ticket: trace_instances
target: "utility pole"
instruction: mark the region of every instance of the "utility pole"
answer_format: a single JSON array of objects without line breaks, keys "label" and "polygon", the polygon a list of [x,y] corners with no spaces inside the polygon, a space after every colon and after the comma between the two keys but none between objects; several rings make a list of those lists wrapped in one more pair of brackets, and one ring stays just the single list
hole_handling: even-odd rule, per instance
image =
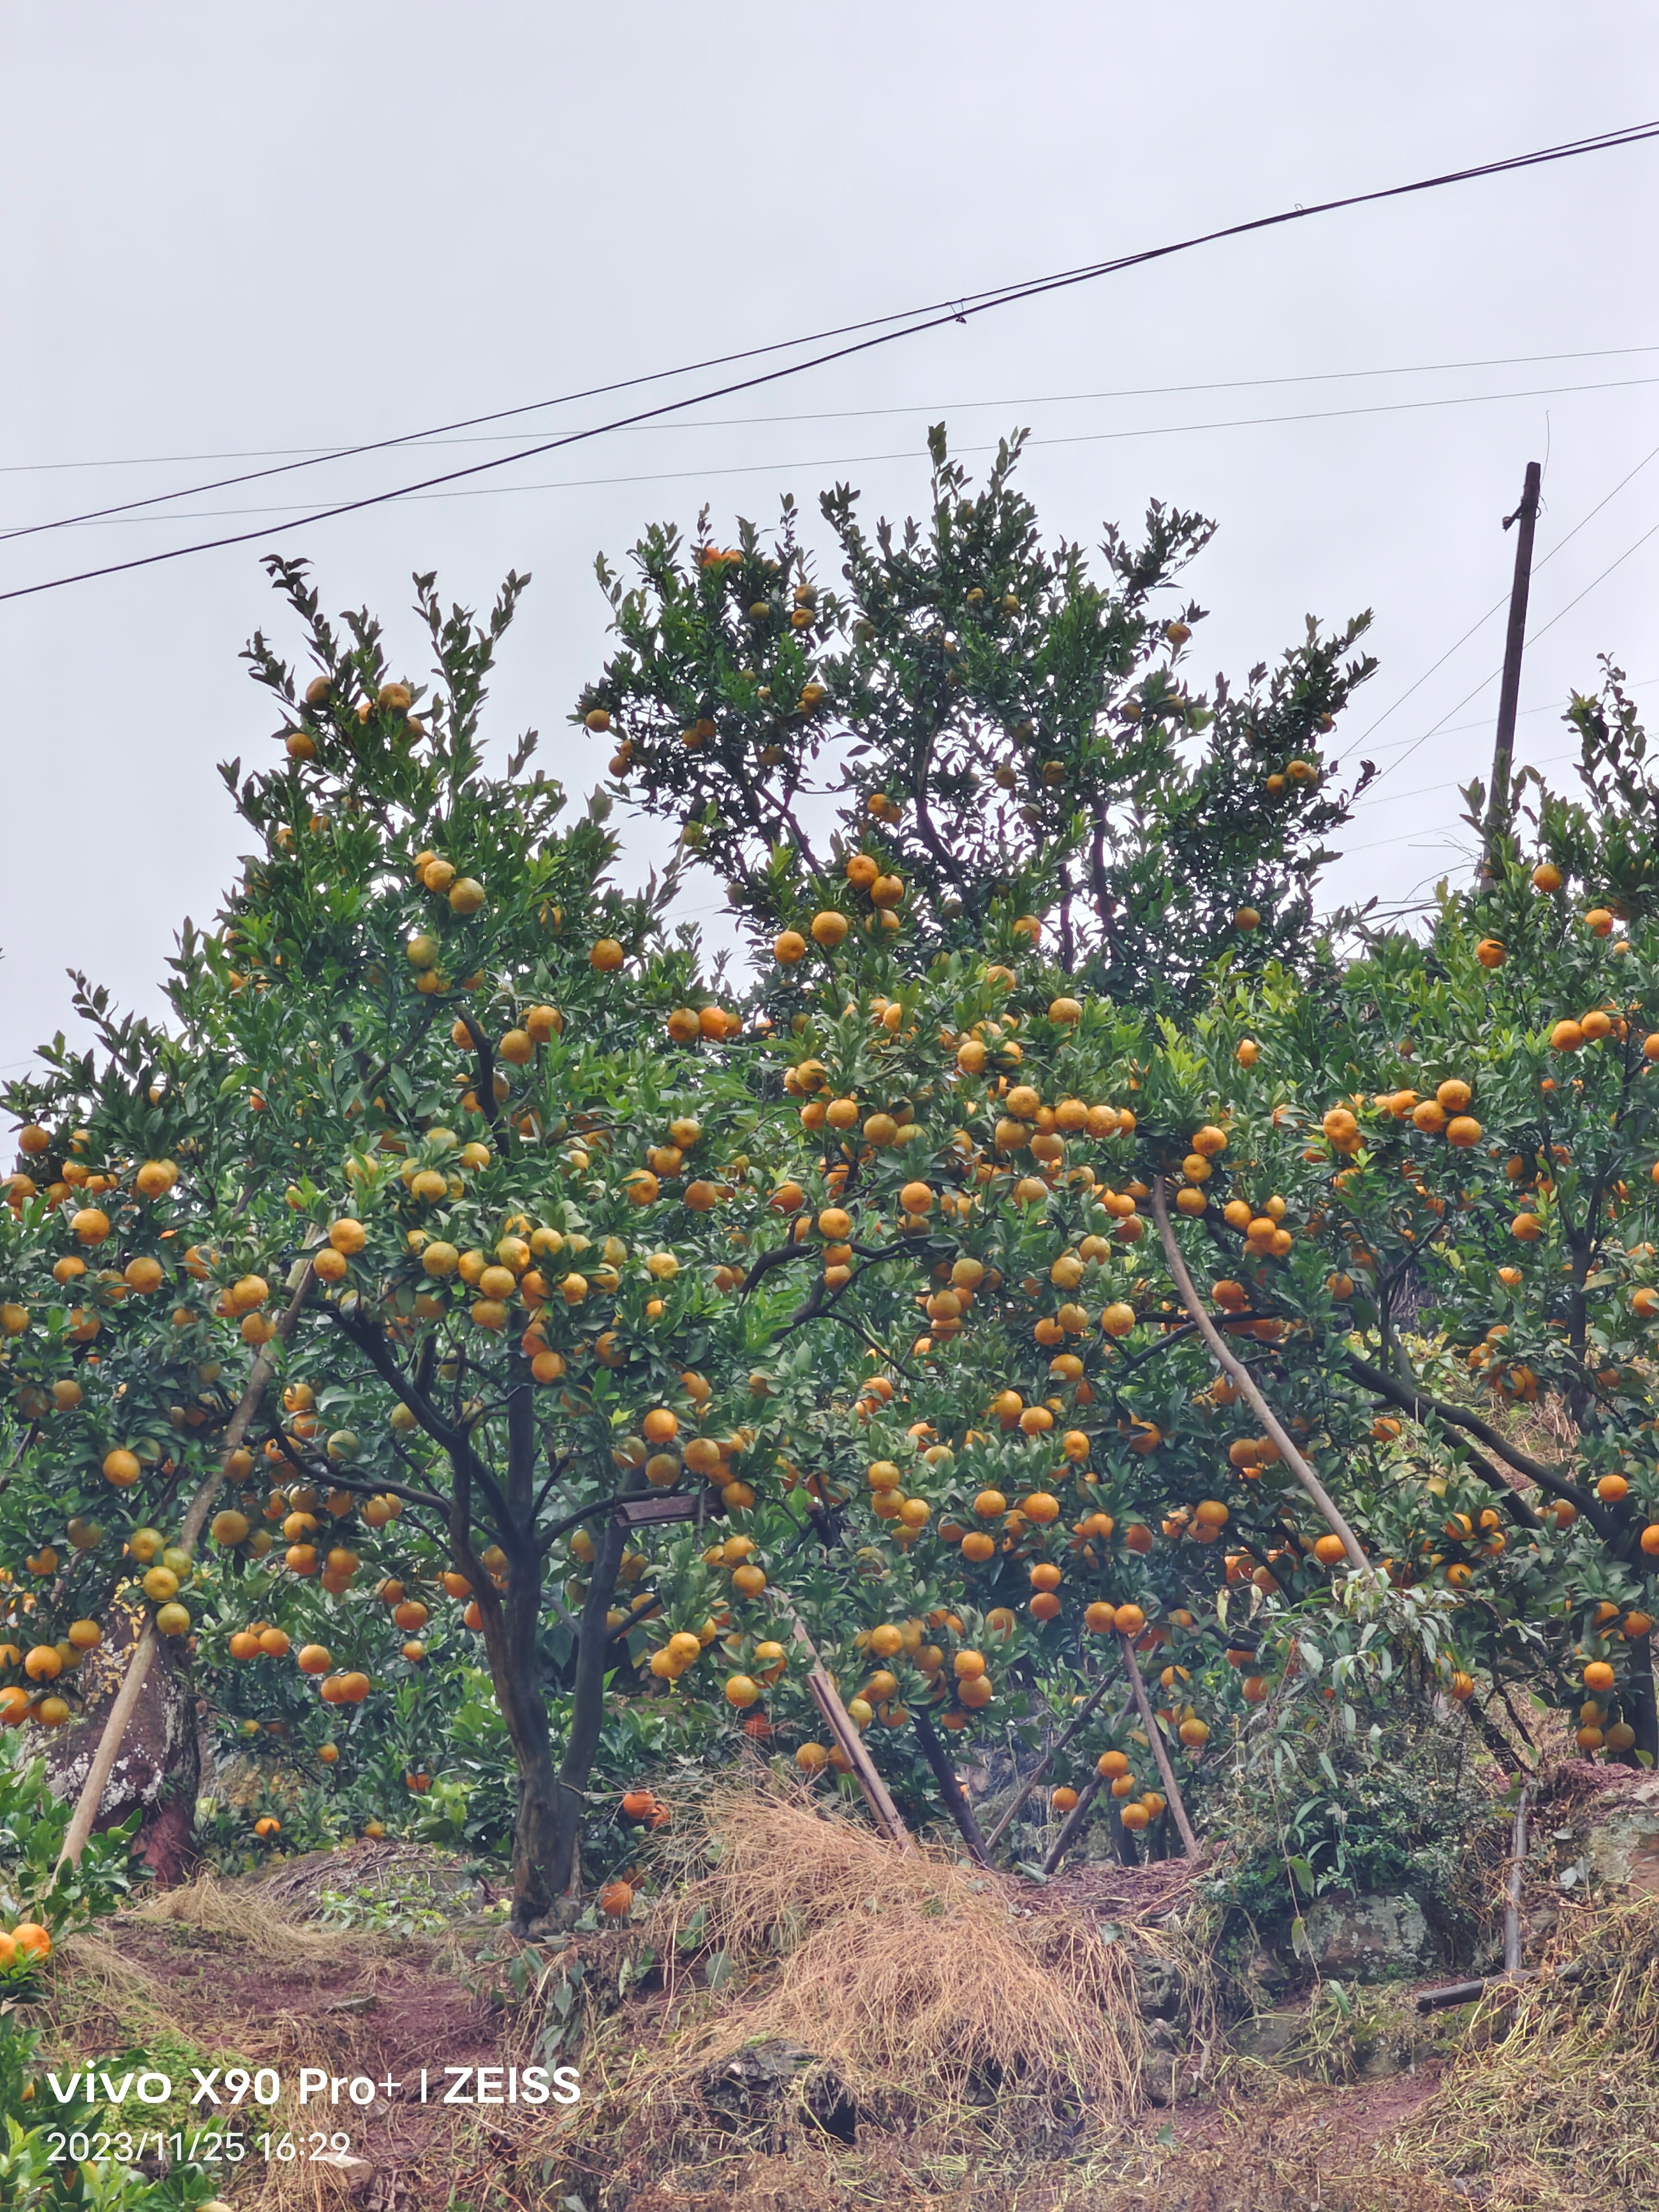
[{"label": "utility pole", "polygon": [[1519,522],[1486,823],[1484,874],[1488,881],[1493,877],[1496,842],[1509,815],[1511,765],[1529,587],[1534,531],[1540,497],[1541,465],[1534,461],[1527,465],[1521,504],[1504,522],[1504,530]]}]

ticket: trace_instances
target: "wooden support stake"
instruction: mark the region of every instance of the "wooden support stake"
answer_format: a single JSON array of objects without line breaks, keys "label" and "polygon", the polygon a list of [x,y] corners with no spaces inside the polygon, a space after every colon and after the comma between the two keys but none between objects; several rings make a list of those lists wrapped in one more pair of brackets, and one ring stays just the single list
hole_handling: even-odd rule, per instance
[{"label": "wooden support stake", "polygon": [[1521,1967],[1522,1945],[1520,1911],[1524,1861],[1527,1853],[1530,1785],[1523,1783],[1519,1791],[1513,1825],[1504,1913],[1504,1970],[1512,1976]]},{"label": "wooden support stake", "polygon": [[1356,1570],[1367,1571],[1370,1564],[1352,1528],[1272,1410],[1244,1364],[1232,1352],[1197,1294],[1171,1230],[1161,1176],[1155,1176],[1152,1193],[1155,1218],[1166,1261],[1188,1312],[1218,1364],[1237,1382],[1304,1490],[1341,1543],[1350,1563]]},{"label": "wooden support stake", "polygon": [[[149,1614],[130,1656],[117,1697],[108,1713],[57,1863],[77,1865],[96,1821],[103,1796],[159,1644],[154,1614]],[[266,1345],[261,1348],[227,1429],[218,1468],[201,1483],[184,1517],[177,1548],[191,1553],[198,1540],[214,1500],[225,1480],[231,1456],[241,1445],[258,1413],[275,1364],[271,1349],[288,1341],[315,1280],[308,1259],[300,1282]]]},{"label": "wooden support stake", "polygon": [[1032,1790],[1051,1769],[1054,1762],[1085,1725],[1105,1694],[1110,1682],[1103,1680],[1060,1738],[1044,1755],[1020,1788],[987,1840],[987,1852],[993,1851],[1018,1814]]},{"label": "wooden support stake", "polygon": [[913,1848],[912,1838],[841,1698],[823,1665],[806,1631],[788,1601],[781,1600],[788,1613],[793,1638],[810,1656],[811,1665],[807,1677],[807,1687],[866,1796],[878,1827],[902,1850]]},{"label": "wooden support stake", "polygon": [[1119,1638],[1137,1709],[1142,1720],[1187,1858],[1195,1861],[1200,1855],[1199,1844],[1188,1817],[1180,1789],[1128,1636],[1119,1632]]}]

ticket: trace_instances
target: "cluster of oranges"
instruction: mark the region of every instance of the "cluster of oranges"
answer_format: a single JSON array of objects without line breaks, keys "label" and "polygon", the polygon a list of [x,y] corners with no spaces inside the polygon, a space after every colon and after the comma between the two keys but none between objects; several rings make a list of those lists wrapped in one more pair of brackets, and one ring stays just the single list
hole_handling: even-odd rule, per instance
[{"label": "cluster of oranges", "polygon": [[49,1931],[39,1923],[26,1920],[18,1922],[9,1930],[0,1929],[0,1972],[20,1966],[28,1967],[43,1962],[50,1956],[52,1947]]}]

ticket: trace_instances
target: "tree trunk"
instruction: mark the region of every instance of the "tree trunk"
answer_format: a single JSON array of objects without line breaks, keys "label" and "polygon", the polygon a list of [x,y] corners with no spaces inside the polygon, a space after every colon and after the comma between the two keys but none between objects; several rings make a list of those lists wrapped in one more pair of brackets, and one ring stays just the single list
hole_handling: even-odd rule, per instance
[{"label": "tree trunk", "polygon": [[548,1872],[556,1895],[568,1892],[579,1871],[581,1824],[586,1804],[586,1790],[601,1731],[605,1680],[610,1662],[608,1616],[626,1543],[627,1530],[620,1521],[607,1521],[593,1567],[578,1628],[578,1647],[569,1733],[557,1775]]},{"label": "tree trunk", "polygon": [[1659,1700],[1656,1697],[1651,1644],[1644,1640],[1637,1649],[1630,1689],[1626,1695],[1627,1717],[1635,1731],[1634,1752],[1646,1754],[1650,1762],[1659,1765]]},{"label": "tree trunk", "polygon": [[[473,1570],[493,1686],[513,1748],[518,1773],[518,1802],[512,1857],[512,1929],[522,1936],[532,1921],[550,1910],[561,1887],[555,1873],[555,1824],[556,1781],[546,1703],[538,1673],[537,1646],[540,1622],[543,1574],[542,1558],[534,1545],[514,1545],[509,1552],[506,1588],[498,1598],[478,1567]],[[457,1565],[469,1565],[470,1542],[456,1542]]]},{"label": "tree trunk", "polygon": [[991,1863],[989,1854],[975,1815],[957,1776],[952,1762],[926,1712],[919,1709],[914,1713],[914,1724],[919,1745],[939,1788],[942,1799],[974,1857],[984,1866]]}]

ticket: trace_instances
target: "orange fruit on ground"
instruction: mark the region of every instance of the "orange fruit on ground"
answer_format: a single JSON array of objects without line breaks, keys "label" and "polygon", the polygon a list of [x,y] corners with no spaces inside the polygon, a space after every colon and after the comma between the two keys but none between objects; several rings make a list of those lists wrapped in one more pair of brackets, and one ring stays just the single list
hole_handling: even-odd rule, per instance
[{"label": "orange fruit on ground", "polygon": [[633,1907],[635,1893],[631,1885],[625,1881],[617,1880],[605,1885],[598,1894],[600,1911],[606,1918],[619,1919],[628,1917]]}]

